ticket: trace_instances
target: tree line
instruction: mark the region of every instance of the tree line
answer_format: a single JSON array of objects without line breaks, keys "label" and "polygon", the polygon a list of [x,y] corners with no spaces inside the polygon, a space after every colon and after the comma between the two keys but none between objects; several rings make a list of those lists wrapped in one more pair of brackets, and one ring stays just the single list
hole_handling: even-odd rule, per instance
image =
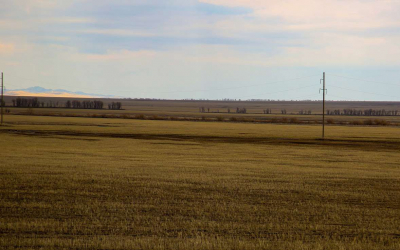
[{"label": "tree line", "polygon": [[49,101],[45,103],[38,100],[38,98],[25,98],[17,97],[17,98],[12,100],[13,106],[14,107],[21,107],[36,108],[43,107],[41,108],[48,107],[57,107],[59,106],[59,102]]},{"label": "tree line", "polygon": [[118,110],[122,108],[122,106],[121,102],[113,102],[109,104],[108,103],[108,108],[114,110]]},{"label": "tree line", "polygon": [[[313,111],[309,110],[301,110],[297,113],[300,115],[311,115]],[[208,113],[212,112],[210,108],[200,107],[199,108],[199,112],[202,113]],[[237,107],[236,109],[236,113],[241,113],[245,114],[247,113],[247,109],[245,108],[241,108]],[[272,109],[270,108],[268,108],[263,110],[263,114],[272,114]],[[281,112],[281,114],[287,114],[287,110],[286,109],[282,109]],[[231,113],[231,112],[230,108],[227,108],[227,113]],[[219,110],[217,110],[217,113],[219,113]]]},{"label": "tree line", "polygon": [[264,112],[262,113],[267,114],[271,114],[272,113],[272,109],[268,108],[262,111]]},{"label": "tree line", "polygon": [[311,115],[312,113],[312,111],[310,110],[300,110],[298,114],[301,115]]},{"label": "tree line", "polygon": [[370,109],[364,110],[348,109],[344,109],[342,110],[339,109],[335,110],[327,110],[327,115],[335,115],[354,116],[395,116],[399,115],[399,114],[398,110],[392,110],[386,111],[385,109],[379,110]]},{"label": "tree line", "polygon": [[[76,109],[103,109],[104,105],[103,101],[95,100],[86,100],[82,101],[76,100],[68,100],[64,105],[60,105],[58,101],[56,102],[52,101],[42,102],[37,98],[24,98],[18,97],[12,100],[13,106],[14,107],[37,108],[45,108],[43,107],[51,108],[62,107]],[[113,110],[117,110],[122,109],[122,102],[113,102],[108,104],[108,108]]]},{"label": "tree line", "polygon": [[[199,107],[199,112],[202,113],[209,113],[213,111],[209,108],[201,107]],[[241,108],[237,107],[236,112],[237,113],[247,113],[247,109],[245,108]],[[231,113],[231,109],[229,108],[227,108],[227,113]],[[218,108],[217,113],[219,113],[219,109]]]},{"label": "tree line", "polygon": [[101,101],[96,101],[98,100],[92,101],[88,100],[82,101],[74,100],[72,101],[68,100],[65,105],[66,108],[85,109],[103,109],[104,103]]}]

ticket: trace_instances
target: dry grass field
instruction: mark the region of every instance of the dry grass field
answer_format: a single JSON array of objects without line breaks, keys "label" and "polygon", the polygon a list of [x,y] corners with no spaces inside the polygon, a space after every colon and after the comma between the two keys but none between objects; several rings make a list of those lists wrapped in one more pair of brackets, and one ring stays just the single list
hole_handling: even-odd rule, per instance
[{"label": "dry grass field", "polygon": [[0,127],[0,248],[11,249],[274,249],[400,249],[400,130],[396,127],[327,126],[327,140],[319,140],[321,128],[316,125],[285,125],[244,123],[171,121],[7,115],[5,126]]}]

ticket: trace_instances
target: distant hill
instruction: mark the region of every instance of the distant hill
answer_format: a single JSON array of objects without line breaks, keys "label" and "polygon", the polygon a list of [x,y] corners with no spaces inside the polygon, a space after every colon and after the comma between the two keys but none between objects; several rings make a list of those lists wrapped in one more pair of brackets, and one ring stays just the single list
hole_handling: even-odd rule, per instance
[{"label": "distant hill", "polygon": [[79,92],[74,92],[62,89],[48,89],[38,86],[33,86],[35,87],[31,87],[24,89],[23,89],[6,90],[5,95],[14,96],[27,96],[48,97],[65,97],[86,98],[118,98],[120,97],[108,95],[102,95],[86,93],[78,91]]}]

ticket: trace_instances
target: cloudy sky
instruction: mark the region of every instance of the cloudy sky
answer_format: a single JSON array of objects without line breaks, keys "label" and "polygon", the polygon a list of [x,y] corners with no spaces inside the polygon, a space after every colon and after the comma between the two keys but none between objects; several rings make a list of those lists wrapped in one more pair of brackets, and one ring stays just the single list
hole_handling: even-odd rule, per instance
[{"label": "cloudy sky", "polygon": [[0,69],[5,75],[5,85],[9,90],[37,86],[41,87],[136,98],[144,97],[176,99],[192,98],[217,99],[225,98],[240,99],[319,99],[319,80],[325,70],[327,78],[328,98],[334,100],[400,100],[400,1],[379,0],[188,0],[20,0],[2,0],[0,11]]}]

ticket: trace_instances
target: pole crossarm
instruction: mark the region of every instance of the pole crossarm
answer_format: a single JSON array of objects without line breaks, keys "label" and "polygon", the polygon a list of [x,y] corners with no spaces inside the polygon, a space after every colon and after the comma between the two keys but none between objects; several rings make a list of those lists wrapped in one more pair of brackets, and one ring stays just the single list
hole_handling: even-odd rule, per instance
[{"label": "pole crossarm", "polygon": [[3,75],[3,71],[1,74],[1,125],[3,125],[3,115],[4,109],[3,111],[4,101],[4,90],[3,77],[4,79]]},{"label": "pole crossarm", "polygon": [[326,83],[325,72],[323,72],[323,77],[324,78],[320,79],[320,85],[322,80],[323,87],[321,90],[321,87],[319,91],[320,93],[322,89],[323,95],[323,100],[322,117],[322,139],[326,138],[325,137],[325,95],[327,94]]}]

